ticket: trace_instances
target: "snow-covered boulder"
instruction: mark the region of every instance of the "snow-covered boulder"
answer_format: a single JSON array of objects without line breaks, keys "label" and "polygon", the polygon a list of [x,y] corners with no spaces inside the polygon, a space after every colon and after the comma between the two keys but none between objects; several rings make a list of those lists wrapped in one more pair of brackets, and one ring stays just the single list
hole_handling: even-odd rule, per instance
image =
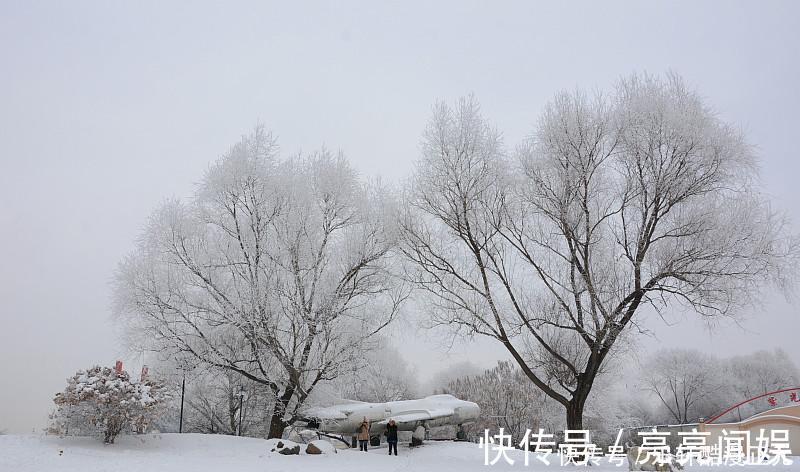
[{"label": "snow-covered boulder", "polygon": [[306,448],[306,454],[311,454],[315,455],[320,454],[333,454],[338,452],[335,448],[330,442],[323,440],[315,440],[308,444]]},{"label": "snow-covered boulder", "polygon": [[285,439],[271,439],[267,441],[267,447],[270,452],[276,452],[283,455],[299,455],[301,450],[301,445],[292,441]]},{"label": "snow-covered boulder", "polygon": [[318,455],[323,453],[322,452],[316,445],[312,444],[308,444],[306,448],[306,454],[314,455]]},{"label": "snow-covered boulder", "polygon": [[278,452],[283,455],[299,455],[301,450],[301,449],[300,445],[296,444],[292,447],[287,447],[280,450]]}]

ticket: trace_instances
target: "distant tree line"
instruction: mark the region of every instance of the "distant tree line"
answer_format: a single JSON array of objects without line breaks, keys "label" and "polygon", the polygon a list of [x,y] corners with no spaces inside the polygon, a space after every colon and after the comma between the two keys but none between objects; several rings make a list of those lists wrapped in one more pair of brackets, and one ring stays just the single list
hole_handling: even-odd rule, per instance
[{"label": "distant tree line", "polygon": [[[722,358],[691,349],[664,349],[652,353],[638,367],[630,358],[616,369],[627,371],[627,375],[612,371],[605,376],[587,409],[585,428],[593,432],[593,442],[605,445],[612,444],[620,428],[633,428],[659,425],[696,423],[712,416],[737,403],[782,388],[800,385],[800,369],[783,350],[761,351]],[[441,391],[478,403],[482,409],[479,420],[468,428],[471,438],[477,438],[486,428],[496,433],[501,428],[512,437],[512,442],[519,444],[527,429],[544,431],[556,435],[566,427],[559,405],[525,379],[524,373],[512,361],[501,361],[495,367],[478,374],[463,376],[450,381]],[[772,407],[763,399],[738,408],[729,420],[741,420]],[[629,388],[613,388],[621,383]]]},{"label": "distant tree line", "polygon": [[[800,386],[800,370],[784,350],[764,351],[724,358],[694,350],[668,349],[658,351],[642,366],[639,383],[639,388],[649,393],[653,404],[646,419],[651,423],[685,424],[707,419],[736,403],[783,388]],[[760,401],[743,405],[735,411],[732,420],[740,420],[771,407],[765,398]]]}]

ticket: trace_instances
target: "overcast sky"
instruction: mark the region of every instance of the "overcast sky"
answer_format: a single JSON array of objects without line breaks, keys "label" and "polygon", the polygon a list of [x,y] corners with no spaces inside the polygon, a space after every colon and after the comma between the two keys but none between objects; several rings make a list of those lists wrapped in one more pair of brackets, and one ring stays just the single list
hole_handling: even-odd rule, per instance
[{"label": "overcast sky", "polygon": [[[664,72],[671,69],[683,75],[725,118],[743,126],[762,159],[763,183],[778,208],[800,223],[799,159],[800,115],[800,2],[521,2],[281,2],[29,2],[0,0],[0,429],[26,433],[45,424],[54,393],[64,388],[66,376],[96,363],[111,365],[118,358],[134,363],[118,347],[110,314],[110,280],[118,262],[130,249],[148,214],[165,198],[187,196],[207,166],[259,120],[276,133],[285,155],[322,146],[342,150],[363,174],[396,181],[407,175],[418,154],[418,140],[433,102],[474,92],[511,146],[529,133],[544,103],[561,88],[608,88],[618,77],[635,71]],[[710,334],[690,316],[672,328],[654,320],[649,324],[658,337],[642,346],[684,346],[730,353],[780,346],[798,358],[800,325],[798,310],[775,294],[766,294],[768,303],[740,325],[724,324]],[[408,321],[395,335],[405,357],[425,379],[454,362],[465,358],[485,367],[504,354],[488,344],[461,344],[447,355],[431,340],[414,336]]]}]

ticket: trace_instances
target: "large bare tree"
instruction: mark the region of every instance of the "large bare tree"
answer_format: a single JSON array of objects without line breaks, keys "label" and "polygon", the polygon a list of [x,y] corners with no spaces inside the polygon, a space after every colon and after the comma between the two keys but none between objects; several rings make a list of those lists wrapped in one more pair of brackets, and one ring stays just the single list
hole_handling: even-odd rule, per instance
[{"label": "large bare tree", "polygon": [[322,151],[310,156],[279,160],[274,138],[261,127],[245,137],[208,170],[191,202],[167,201],[152,217],[136,249],[121,265],[117,279],[116,300],[119,313],[127,323],[134,345],[195,358],[205,364],[232,371],[268,387],[274,397],[269,437],[279,437],[318,384],[335,378],[346,366],[363,361],[363,353],[370,348],[371,338],[394,318],[407,292],[392,274],[390,254],[397,236],[391,216],[392,199],[379,186],[363,184],[343,157]]},{"label": "large bare tree", "polygon": [[643,311],[684,308],[708,317],[736,315],[737,309],[756,300],[765,280],[779,275],[798,248],[754,184],[756,168],[753,152],[738,129],[720,120],[694,91],[688,89],[678,76],[663,78],[635,76],[620,81],[611,96],[561,92],[547,105],[530,139],[509,156],[499,133],[482,116],[474,97],[462,98],[455,107],[438,103],[422,138],[422,154],[411,182],[402,226],[404,234],[402,250],[409,262],[408,278],[429,295],[431,324],[451,326],[456,334],[489,336],[503,345],[531,381],[565,407],[568,428],[582,429],[584,406],[597,376]]}]

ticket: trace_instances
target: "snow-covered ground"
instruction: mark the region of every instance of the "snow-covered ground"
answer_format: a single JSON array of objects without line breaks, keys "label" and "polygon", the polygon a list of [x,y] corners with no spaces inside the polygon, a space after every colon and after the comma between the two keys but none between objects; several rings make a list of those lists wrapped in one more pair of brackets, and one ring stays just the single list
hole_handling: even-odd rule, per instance
[{"label": "snow-covered ground", "polygon": [[[354,450],[342,450],[332,455],[317,455],[285,456],[270,452],[266,440],[218,435],[184,434],[156,434],[152,435],[118,437],[116,445],[105,446],[94,438],[61,438],[50,436],[0,436],[0,472],[134,472],[201,472],[206,471],[223,472],[309,472],[342,471],[352,472],[399,471],[465,472],[484,470],[508,471],[513,470],[541,470],[549,468],[535,460],[526,468],[522,451],[513,451],[508,455],[517,462],[512,466],[502,461],[492,466],[484,466],[484,451],[472,443],[428,442],[422,447],[410,449],[401,445],[398,456],[388,456],[385,446],[365,453]],[[786,470],[800,472],[800,457],[796,457],[792,466],[766,466],[732,467],[736,471],[758,469],[766,471]],[[627,471],[627,465],[618,468],[604,463],[600,466],[585,469],[594,472],[612,470]],[[549,469],[558,470],[562,469],[556,461]],[[690,470],[709,470],[705,467],[694,467]]]}]

